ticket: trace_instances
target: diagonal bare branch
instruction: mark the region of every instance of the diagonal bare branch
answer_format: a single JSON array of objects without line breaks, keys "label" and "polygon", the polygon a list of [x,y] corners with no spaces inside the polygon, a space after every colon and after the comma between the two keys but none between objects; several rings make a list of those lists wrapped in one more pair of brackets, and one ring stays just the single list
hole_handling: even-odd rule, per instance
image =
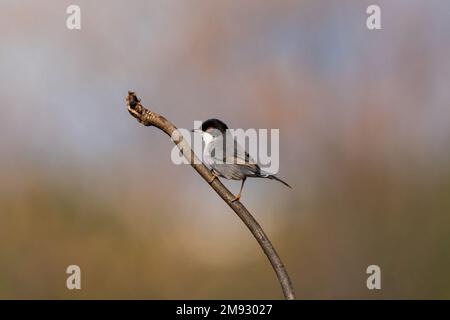
[{"label": "diagonal bare branch", "polygon": [[286,299],[291,300],[295,299],[294,291],[288,274],[284,266],[275,249],[260,225],[240,201],[233,201],[235,197],[218,179],[213,179],[214,177],[208,168],[198,159],[189,145],[178,130],[172,123],[162,116],[143,107],[140,101],[134,92],[129,91],[126,99],[128,111],[134,117],[142,124],[146,126],[154,126],[163,131],[172,138],[174,142],[179,148],[184,156],[192,166],[210,185],[217,193],[233,210],[246,225],[256,239],[269,260],[276,274]]}]

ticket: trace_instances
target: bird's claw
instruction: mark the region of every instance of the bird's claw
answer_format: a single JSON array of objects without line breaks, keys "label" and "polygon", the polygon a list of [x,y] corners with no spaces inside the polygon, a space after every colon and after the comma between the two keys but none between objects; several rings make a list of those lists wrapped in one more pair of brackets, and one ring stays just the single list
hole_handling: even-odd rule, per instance
[{"label": "bird's claw", "polygon": [[213,175],[212,179],[207,182],[210,184],[216,179],[217,179],[217,176],[213,174]]},{"label": "bird's claw", "polygon": [[216,179],[220,177],[213,171],[211,171],[212,176],[213,175],[212,179],[207,182],[210,184]]}]

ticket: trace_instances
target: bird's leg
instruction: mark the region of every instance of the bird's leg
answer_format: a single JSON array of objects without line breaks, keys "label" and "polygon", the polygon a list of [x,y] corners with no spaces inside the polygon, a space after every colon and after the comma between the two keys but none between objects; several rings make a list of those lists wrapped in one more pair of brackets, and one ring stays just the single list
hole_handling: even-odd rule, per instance
[{"label": "bird's leg", "polygon": [[207,182],[210,184],[216,179],[220,177],[214,172],[216,171],[212,170],[211,171],[211,172],[213,176],[213,178],[209,181]]},{"label": "bird's leg", "polygon": [[232,202],[239,201],[241,197],[242,190],[246,179],[246,177],[244,177],[244,179],[242,181],[241,187],[239,193],[232,201]]}]

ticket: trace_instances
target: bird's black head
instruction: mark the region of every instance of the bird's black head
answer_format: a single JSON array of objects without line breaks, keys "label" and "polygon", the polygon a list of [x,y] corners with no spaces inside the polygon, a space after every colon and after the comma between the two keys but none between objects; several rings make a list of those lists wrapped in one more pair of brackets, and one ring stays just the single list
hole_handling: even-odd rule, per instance
[{"label": "bird's black head", "polygon": [[225,134],[228,127],[226,124],[221,121],[217,119],[209,119],[205,121],[202,124],[201,130],[205,132],[208,132],[208,129],[215,129],[219,130],[222,134]]}]

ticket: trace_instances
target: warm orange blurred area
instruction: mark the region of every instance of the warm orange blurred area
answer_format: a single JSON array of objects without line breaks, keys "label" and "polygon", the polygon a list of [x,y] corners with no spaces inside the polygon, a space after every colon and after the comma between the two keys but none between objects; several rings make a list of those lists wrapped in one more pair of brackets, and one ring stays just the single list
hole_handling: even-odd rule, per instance
[{"label": "warm orange blurred area", "polygon": [[[246,182],[241,201],[262,225],[286,266],[299,299],[450,298],[450,90],[450,45],[449,2],[444,0],[416,0],[378,1],[382,11],[382,30],[369,31],[366,27],[368,1],[211,1],[198,0],[122,1],[77,1],[82,13],[82,30],[68,30],[65,24],[67,3],[47,0],[38,2],[5,0],[0,3],[0,265],[0,299],[282,299],[282,293],[271,266],[250,232],[234,213],[189,166],[171,163],[172,141],[157,129],[140,125],[127,113],[125,99],[128,90],[135,90],[145,106],[161,113],[181,128],[192,128],[194,120],[221,119],[233,128],[280,128],[280,176],[293,186],[292,191],[273,181],[253,180]],[[66,289],[66,267],[73,264],[81,266],[81,290]],[[367,290],[368,265],[381,267],[381,290]],[[236,194],[240,182],[224,182]]]}]

